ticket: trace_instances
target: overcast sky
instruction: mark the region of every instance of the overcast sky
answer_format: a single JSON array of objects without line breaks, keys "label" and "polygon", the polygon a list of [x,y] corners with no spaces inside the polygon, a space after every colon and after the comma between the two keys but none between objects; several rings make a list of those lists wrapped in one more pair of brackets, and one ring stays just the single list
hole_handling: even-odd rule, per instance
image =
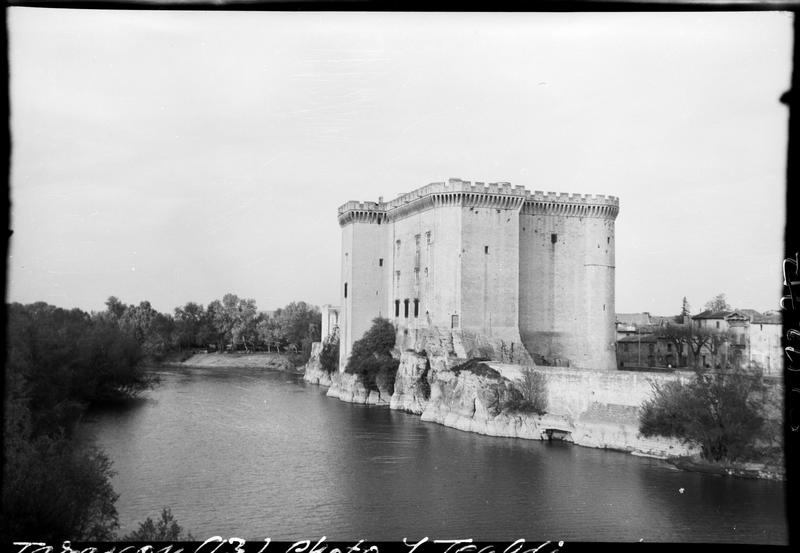
[{"label": "overcast sky", "polygon": [[735,308],[777,309],[780,295],[788,109],[778,99],[790,86],[792,17],[786,13],[398,14],[64,10],[9,8],[12,152],[12,235],[7,301],[42,302],[99,311],[110,294],[132,304],[146,299],[165,313],[191,300],[205,304],[229,292],[256,299],[259,309],[274,309],[296,299],[316,304],[338,303],[340,234],[335,211],[344,201],[385,199],[449,177],[483,181],[507,181],[535,190],[619,195],[621,208],[616,225],[616,312],[676,313],[686,295],[695,313],[714,295],[724,291]]}]

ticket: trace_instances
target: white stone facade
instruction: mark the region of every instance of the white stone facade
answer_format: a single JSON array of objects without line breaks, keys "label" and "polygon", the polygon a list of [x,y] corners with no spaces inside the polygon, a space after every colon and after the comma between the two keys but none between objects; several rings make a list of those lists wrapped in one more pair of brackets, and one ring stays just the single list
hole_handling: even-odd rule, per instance
[{"label": "white stone facade", "polygon": [[618,198],[534,192],[507,183],[477,184],[450,178],[447,183],[434,183],[387,202],[349,202],[339,207],[339,223],[342,228],[340,329],[342,369],[355,340],[359,339],[377,316],[387,318],[396,325],[401,347],[413,347],[417,335],[433,328],[451,330],[454,340],[472,344],[467,354],[494,357],[499,349],[513,352],[513,357],[543,363],[608,370],[616,368],[614,321],[614,223],[619,207]]}]

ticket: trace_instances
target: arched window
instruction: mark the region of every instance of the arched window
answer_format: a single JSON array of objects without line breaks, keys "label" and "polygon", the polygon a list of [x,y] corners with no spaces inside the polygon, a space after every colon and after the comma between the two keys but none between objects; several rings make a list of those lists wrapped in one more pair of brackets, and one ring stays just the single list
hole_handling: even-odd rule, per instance
[{"label": "arched window", "polygon": [[344,298],[347,298],[348,294],[348,284],[346,281],[344,284]]},{"label": "arched window", "polygon": [[404,317],[407,318],[409,317],[409,303],[410,303],[409,299],[405,299],[404,302]]},{"label": "arched window", "polygon": [[395,300],[395,317],[399,317],[400,305],[400,300]]},{"label": "arched window", "polygon": [[414,299],[414,317],[417,318],[419,314],[419,299]]}]

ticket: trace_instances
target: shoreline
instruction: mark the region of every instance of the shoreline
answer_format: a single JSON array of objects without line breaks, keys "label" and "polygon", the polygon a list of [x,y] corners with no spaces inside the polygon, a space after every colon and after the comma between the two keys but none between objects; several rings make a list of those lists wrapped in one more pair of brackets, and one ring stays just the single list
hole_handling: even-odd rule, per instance
[{"label": "shoreline", "polygon": [[303,365],[296,366],[286,354],[274,352],[234,353],[217,353],[195,353],[183,360],[167,359],[157,364],[162,366],[173,367],[198,368],[259,368],[284,371],[303,375]]},{"label": "shoreline", "polygon": [[[760,462],[712,462],[701,459],[699,447],[676,439],[656,436],[647,438],[639,434],[638,405],[618,405],[619,399],[598,403],[600,392],[589,391],[591,398],[586,405],[575,407],[579,402],[573,397],[561,397],[563,388],[549,399],[553,409],[541,415],[493,410],[487,401],[497,391],[497,381],[463,371],[458,375],[442,366],[429,381],[431,391],[427,397],[420,394],[419,382],[427,376],[421,356],[407,351],[402,355],[393,392],[368,390],[351,375],[344,373],[325,374],[312,357],[306,367],[303,381],[327,388],[326,395],[344,402],[380,406],[413,414],[422,420],[463,431],[492,436],[544,441],[551,439],[594,449],[606,449],[665,462],[679,470],[723,476],[774,481],[786,481],[785,464],[770,459]],[[550,373],[562,373],[561,368]]]}]

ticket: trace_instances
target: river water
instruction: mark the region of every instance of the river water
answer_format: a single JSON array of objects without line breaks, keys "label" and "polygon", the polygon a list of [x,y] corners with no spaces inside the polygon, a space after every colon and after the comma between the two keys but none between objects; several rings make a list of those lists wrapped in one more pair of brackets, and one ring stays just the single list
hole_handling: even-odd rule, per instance
[{"label": "river water", "polygon": [[420,421],[419,417],[383,408],[348,404],[324,396],[325,388],[304,383],[300,376],[259,369],[180,369],[158,369],[162,383],[138,402],[122,410],[93,412],[82,430],[110,455],[117,473],[112,482],[119,495],[120,536],[133,530],[148,516],[156,518],[163,507],[170,507],[178,522],[200,540],[213,536],[282,540],[321,538],[366,541],[471,538],[478,540],[653,541],[787,543],[788,533],[784,510],[784,488],[781,483],[720,477],[680,471],[661,461],[621,453],[562,444],[482,436]]}]

